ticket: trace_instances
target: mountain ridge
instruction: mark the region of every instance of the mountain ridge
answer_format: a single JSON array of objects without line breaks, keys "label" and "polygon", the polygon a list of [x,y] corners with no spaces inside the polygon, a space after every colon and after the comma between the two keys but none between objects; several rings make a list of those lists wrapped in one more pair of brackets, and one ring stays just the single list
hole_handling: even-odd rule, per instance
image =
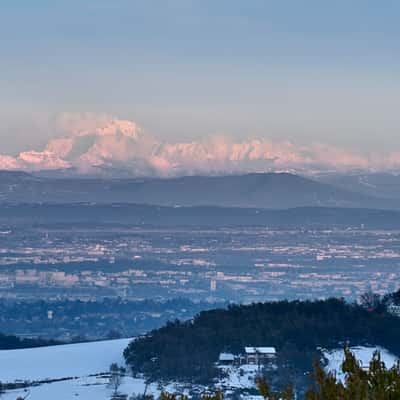
[{"label": "mountain ridge", "polygon": [[302,229],[330,229],[334,228],[343,229],[353,228],[360,229],[400,229],[400,211],[392,210],[384,210],[317,207],[301,207],[282,210],[271,210],[255,208],[234,208],[211,206],[183,207],[169,207],[153,205],[123,204],[102,204],[84,203],[62,204],[57,203],[49,204],[45,203],[39,204],[26,203],[24,204],[0,204],[0,225],[7,227],[14,226],[42,225],[46,226],[69,225],[85,227],[89,229],[95,226],[107,226],[158,227],[162,228],[179,227],[217,227],[230,226],[245,227],[250,226],[277,229],[293,228]]},{"label": "mountain ridge", "polygon": [[242,207],[272,209],[283,209],[309,206],[390,209],[400,209],[400,202],[396,199],[382,198],[368,194],[355,192],[326,183],[290,173],[253,173],[241,175],[206,176],[187,176],[171,178],[76,178],[42,177],[32,174],[0,171],[0,203],[69,203],[92,202],[108,204],[117,203],[151,204],[165,206],[201,206]]}]

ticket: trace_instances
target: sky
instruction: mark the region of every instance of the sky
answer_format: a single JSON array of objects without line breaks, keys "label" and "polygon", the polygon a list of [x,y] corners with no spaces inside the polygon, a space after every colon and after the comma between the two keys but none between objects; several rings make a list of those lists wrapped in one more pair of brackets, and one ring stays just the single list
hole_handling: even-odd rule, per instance
[{"label": "sky", "polygon": [[[304,153],[306,147],[329,146],[367,158],[376,168],[379,158],[393,157],[393,153],[400,152],[399,113],[397,109],[400,99],[400,3],[396,1],[344,0],[330,1],[318,0],[280,1],[258,0],[148,0],[144,1],[128,0],[2,0],[0,11],[0,155],[16,157],[23,151],[43,151],[51,140],[70,134],[58,122],[66,115],[79,115],[86,121],[89,115],[97,121],[107,115],[110,121],[132,121],[161,143],[202,143],[222,136],[236,143],[247,143],[255,139],[282,146],[289,144]],[[13,167],[21,166],[18,160]]]}]

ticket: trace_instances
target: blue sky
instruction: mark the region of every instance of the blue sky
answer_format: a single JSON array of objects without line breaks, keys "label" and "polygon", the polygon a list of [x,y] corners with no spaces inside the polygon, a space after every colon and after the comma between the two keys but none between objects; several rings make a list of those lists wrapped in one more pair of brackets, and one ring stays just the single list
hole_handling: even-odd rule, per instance
[{"label": "blue sky", "polygon": [[222,133],[239,140],[254,137],[305,144],[318,141],[368,152],[400,149],[400,136],[398,132],[400,117],[397,107],[400,102],[400,3],[396,1],[307,1],[211,0],[193,1],[57,0],[2,0],[0,12],[0,119],[1,153],[14,154],[26,148],[39,148],[51,137],[57,135],[50,122],[58,114],[64,112],[81,112],[106,113],[137,122],[153,134],[168,141],[198,140],[207,134]]}]

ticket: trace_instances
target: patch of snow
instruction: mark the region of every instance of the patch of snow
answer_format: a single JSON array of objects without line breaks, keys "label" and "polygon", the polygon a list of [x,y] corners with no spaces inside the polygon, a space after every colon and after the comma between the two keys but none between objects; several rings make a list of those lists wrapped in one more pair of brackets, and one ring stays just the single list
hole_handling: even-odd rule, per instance
[{"label": "patch of snow", "polygon": [[[368,368],[369,364],[374,352],[377,350],[381,353],[381,359],[385,364],[387,368],[391,368],[398,361],[398,357],[397,357],[392,354],[387,350],[379,346],[375,347],[358,346],[356,347],[351,347],[350,349],[354,354],[361,364],[362,368]],[[345,375],[341,370],[341,366],[344,359],[344,349],[335,349],[333,350],[323,350],[323,356],[327,362],[325,369],[331,372],[335,372],[339,380],[344,381]]]},{"label": "patch of snow", "polygon": [[216,386],[222,389],[238,389],[255,388],[255,381],[260,371],[258,365],[250,364],[245,364],[238,366],[219,366],[218,368],[226,374],[226,377],[220,379]]}]

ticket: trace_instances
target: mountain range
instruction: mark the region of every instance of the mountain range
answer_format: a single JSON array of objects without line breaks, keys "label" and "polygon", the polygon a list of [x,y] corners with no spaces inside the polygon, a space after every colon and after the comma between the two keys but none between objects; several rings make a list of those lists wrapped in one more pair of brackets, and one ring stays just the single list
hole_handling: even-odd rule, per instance
[{"label": "mountain range", "polygon": [[[105,204],[122,203],[156,205],[170,207],[186,207],[209,206],[271,209],[286,209],[298,207],[334,207],[385,209],[400,209],[400,203],[396,197],[384,196],[377,196],[375,191],[351,191],[347,180],[342,185],[327,183],[288,173],[257,173],[242,175],[212,176],[191,176],[172,178],[123,179],[46,177],[22,172],[0,171],[0,203],[14,204],[19,203],[88,203]],[[358,185],[353,185],[353,189],[358,189]]]},{"label": "mountain range", "polygon": [[356,172],[352,173],[342,174],[338,173],[332,174],[322,174],[314,177],[317,181],[330,184],[343,189],[357,192],[372,196],[376,196],[395,199],[400,199],[400,174],[377,172],[370,173]]},{"label": "mountain range", "polygon": [[216,175],[258,172],[273,172],[288,171],[304,174],[327,173],[333,171],[343,173],[357,170],[367,172],[375,171],[386,172],[400,171],[400,152],[394,151],[383,153],[374,152],[368,155],[326,143],[295,144],[289,141],[280,141],[272,140],[265,136],[260,137],[234,138],[221,134],[202,135],[201,138],[179,141],[173,141],[153,135],[134,121],[122,119],[107,115],[87,113],[62,113],[48,129],[55,132],[45,145],[18,149],[19,153],[7,154],[0,153],[0,169],[17,171],[38,172],[62,171],[66,175],[89,175],[103,177],[172,177],[188,175]]},{"label": "mountain range", "polygon": [[86,202],[103,204],[120,203],[148,204],[173,207],[180,206],[190,207],[197,206],[244,207],[270,209],[284,209],[296,207],[338,207],[392,209],[400,209],[400,202],[395,198],[381,197],[371,193],[351,191],[346,186],[342,187],[336,184],[327,183],[288,173],[254,173],[242,175],[212,176],[190,176],[173,178],[117,179],[91,178],[70,178],[46,177],[22,172],[0,171],[0,203],[79,203]]}]

